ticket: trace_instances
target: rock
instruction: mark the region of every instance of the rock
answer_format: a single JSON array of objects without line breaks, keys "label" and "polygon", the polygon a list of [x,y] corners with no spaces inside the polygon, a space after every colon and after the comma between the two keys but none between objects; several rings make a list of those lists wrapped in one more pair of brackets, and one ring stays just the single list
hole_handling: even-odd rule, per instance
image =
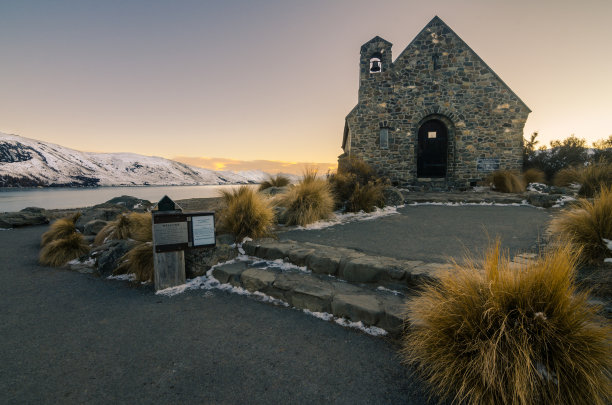
[{"label": "rock", "polygon": [[204,275],[214,265],[234,259],[238,255],[238,251],[230,246],[225,244],[218,244],[213,248],[209,247],[192,249],[187,249],[185,252],[185,260],[186,278],[193,278]]},{"label": "rock", "polygon": [[113,198],[102,204],[94,206],[94,208],[102,207],[106,207],[109,205],[121,206],[131,211],[147,211],[153,204],[149,201],[130,196],[124,195],[122,196]]},{"label": "rock", "polygon": [[403,195],[400,190],[394,187],[388,186],[383,191],[383,196],[385,201],[385,205],[390,206],[398,206],[404,204],[404,199]]},{"label": "rock", "polygon": [[260,193],[267,196],[272,196],[286,193],[289,189],[288,185],[283,187],[270,187],[258,192]]},{"label": "rock", "polygon": [[402,280],[407,272],[401,268],[401,263],[395,259],[373,256],[361,256],[347,262],[343,267],[340,277],[351,282],[363,282],[368,283],[383,280]]},{"label": "rock", "polygon": [[36,225],[48,224],[49,220],[46,214],[46,211],[40,208],[30,207],[17,212],[5,213],[0,214],[0,228],[13,228]]},{"label": "rock", "polygon": [[218,234],[220,235],[216,235],[216,243],[217,245],[221,245],[225,244],[226,245],[230,245],[234,244],[235,240],[235,239],[234,235],[230,234]]},{"label": "rock", "polygon": [[219,282],[224,284],[229,283],[234,286],[240,286],[241,275],[247,268],[246,262],[238,262],[234,263],[226,264],[213,268],[212,274]]},{"label": "rock", "polygon": [[98,232],[108,224],[108,222],[103,220],[93,220],[84,224],[83,229],[83,234],[86,235],[97,235]]},{"label": "rock", "polygon": [[268,270],[267,269],[249,268],[242,273],[241,278],[242,284],[244,288],[250,291],[259,291],[264,292],[268,291],[270,286],[275,282],[277,275],[274,271]]},{"label": "rock", "polygon": [[306,309],[315,312],[331,312],[331,301],[333,294],[333,289],[329,282],[317,279],[310,276],[306,276],[293,288],[291,296],[291,304],[297,308]]},{"label": "rock", "polygon": [[121,213],[128,212],[127,208],[120,206],[109,206],[107,207],[98,207],[88,208],[81,211],[81,215],[78,219],[75,224],[76,228],[83,233],[85,229],[85,224],[94,221],[98,220],[103,221],[111,221],[116,219]]},{"label": "rock", "polygon": [[369,325],[376,325],[383,315],[383,310],[380,303],[374,296],[362,294],[358,295],[339,294],[334,297],[331,305],[333,314],[341,317],[345,317],[355,322],[362,321]]},{"label": "rock", "polygon": [[382,297],[377,297],[383,306],[384,312],[376,326],[377,326],[385,330],[394,336],[399,336],[403,330],[403,326],[406,310],[406,303],[404,299],[396,296],[386,296]]},{"label": "rock", "polygon": [[527,197],[527,201],[532,205],[537,206],[535,207],[549,208],[556,204],[556,202],[559,196],[557,195],[544,194],[534,193],[530,193]]},{"label": "rock", "polygon": [[137,244],[137,241],[119,240],[110,240],[94,250],[91,255],[95,258],[98,272],[101,276],[109,276],[119,266],[121,257],[127,253],[131,248]]}]

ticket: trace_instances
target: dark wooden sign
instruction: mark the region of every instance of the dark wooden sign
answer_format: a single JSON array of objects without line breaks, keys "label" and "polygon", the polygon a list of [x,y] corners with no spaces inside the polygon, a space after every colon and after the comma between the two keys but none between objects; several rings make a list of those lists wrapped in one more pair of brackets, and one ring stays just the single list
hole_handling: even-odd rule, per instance
[{"label": "dark wooden sign", "polygon": [[216,243],[214,213],[210,212],[199,212],[187,213],[167,211],[153,212],[153,237],[154,249],[156,253],[184,250],[190,247],[201,247],[214,246]]}]

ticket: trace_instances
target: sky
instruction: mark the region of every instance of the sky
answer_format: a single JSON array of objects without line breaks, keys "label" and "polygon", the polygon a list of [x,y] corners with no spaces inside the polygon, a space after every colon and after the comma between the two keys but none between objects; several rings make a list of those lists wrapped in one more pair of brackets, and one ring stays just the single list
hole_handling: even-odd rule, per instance
[{"label": "sky", "polygon": [[344,118],[357,102],[359,47],[377,34],[393,43],[394,59],[436,14],[444,20],[506,83],[532,110],[525,127],[525,137],[538,130],[541,145],[573,134],[590,142],[612,135],[612,50],[611,0],[418,1],[354,0],[225,0],[221,1],[91,0],[61,1],[0,0],[0,132],[15,134],[90,152],[130,152],[171,158],[211,168],[237,170],[256,166],[296,168],[306,162],[333,165],[341,151]]}]

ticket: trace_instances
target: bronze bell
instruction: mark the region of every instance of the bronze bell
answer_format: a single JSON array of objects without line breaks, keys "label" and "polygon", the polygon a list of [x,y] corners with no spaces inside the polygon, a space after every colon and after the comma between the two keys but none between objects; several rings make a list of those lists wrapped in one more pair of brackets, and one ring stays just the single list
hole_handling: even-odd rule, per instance
[{"label": "bronze bell", "polygon": [[373,60],[370,70],[372,72],[380,72],[381,70],[380,62],[375,60],[374,62]]}]

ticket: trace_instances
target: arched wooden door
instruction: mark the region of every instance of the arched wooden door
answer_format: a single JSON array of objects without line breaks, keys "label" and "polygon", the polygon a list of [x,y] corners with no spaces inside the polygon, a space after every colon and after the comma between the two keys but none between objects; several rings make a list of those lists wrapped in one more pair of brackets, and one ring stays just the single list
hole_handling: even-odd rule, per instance
[{"label": "arched wooden door", "polygon": [[447,165],[448,130],[442,121],[434,119],[424,122],[419,129],[418,134],[417,167],[417,177],[446,177]]}]

